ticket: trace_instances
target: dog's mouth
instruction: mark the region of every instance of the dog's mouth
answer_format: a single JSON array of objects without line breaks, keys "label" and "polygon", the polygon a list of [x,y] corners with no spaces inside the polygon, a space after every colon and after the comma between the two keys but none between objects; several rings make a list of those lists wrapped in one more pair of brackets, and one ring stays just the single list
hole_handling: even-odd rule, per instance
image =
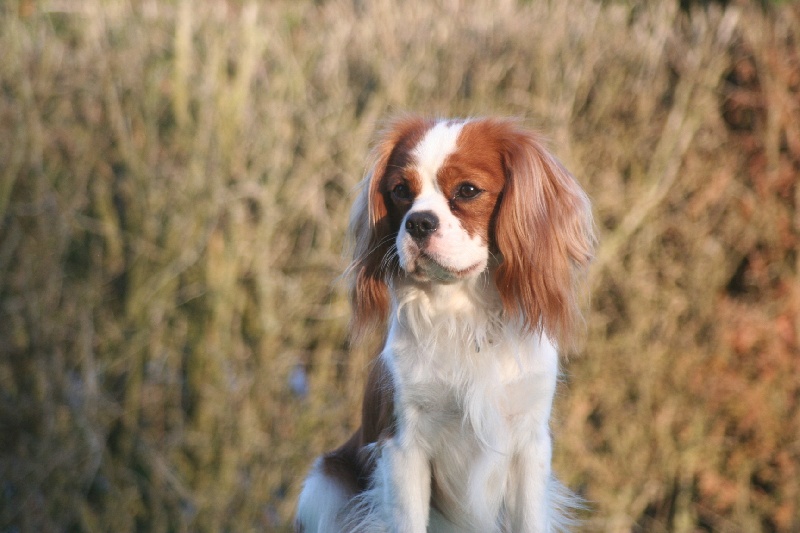
[{"label": "dog's mouth", "polygon": [[413,263],[413,269],[408,272],[412,277],[421,280],[432,280],[442,282],[452,282],[468,278],[482,271],[485,267],[484,263],[480,261],[464,269],[457,269],[442,264],[442,262],[424,251],[421,251]]}]

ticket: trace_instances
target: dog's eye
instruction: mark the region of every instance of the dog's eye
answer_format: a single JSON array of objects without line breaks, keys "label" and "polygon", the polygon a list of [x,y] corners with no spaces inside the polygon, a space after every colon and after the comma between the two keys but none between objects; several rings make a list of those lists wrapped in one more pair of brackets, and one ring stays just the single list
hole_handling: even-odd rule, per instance
[{"label": "dog's eye", "polygon": [[483,191],[471,183],[463,183],[459,188],[456,196],[467,199],[475,198],[477,196]]},{"label": "dog's eye", "polygon": [[392,190],[392,195],[397,199],[402,200],[406,200],[410,199],[411,195],[410,189],[407,185],[400,183],[395,186]]}]

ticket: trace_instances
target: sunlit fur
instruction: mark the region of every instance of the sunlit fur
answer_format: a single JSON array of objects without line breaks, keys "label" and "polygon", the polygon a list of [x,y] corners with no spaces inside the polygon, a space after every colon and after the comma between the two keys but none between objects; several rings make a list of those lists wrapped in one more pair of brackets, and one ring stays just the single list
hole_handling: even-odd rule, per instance
[{"label": "sunlit fur", "polygon": [[[345,445],[319,458],[308,477],[299,501],[296,529],[305,532],[548,532],[568,529],[575,501],[551,474],[550,413],[558,375],[558,347],[572,342],[579,319],[576,285],[592,256],[594,241],[589,201],[576,181],[542,145],[537,136],[510,120],[488,119],[438,121],[405,116],[391,124],[378,142],[350,220],[355,253],[349,271],[353,309],[352,334],[356,341],[374,327],[386,328],[384,345],[371,370],[364,397],[361,426]],[[420,217],[426,218],[426,231],[421,232]]]}]

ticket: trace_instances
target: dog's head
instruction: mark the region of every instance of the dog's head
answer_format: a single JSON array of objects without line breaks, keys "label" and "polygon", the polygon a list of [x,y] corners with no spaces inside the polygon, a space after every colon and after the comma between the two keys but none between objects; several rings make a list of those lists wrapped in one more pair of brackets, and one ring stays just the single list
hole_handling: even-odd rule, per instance
[{"label": "dog's head", "polygon": [[437,121],[407,116],[389,125],[374,150],[372,164],[353,209],[350,228],[355,244],[352,272],[353,331],[356,336],[385,319],[389,307],[388,279],[397,275],[412,283],[465,283],[485,273],[492,276],[507,315],[521,318],[530,331],[542,331],[559,340],[568,339],[579,316],[575,293],[575,281],[592,257],[594,240],[590,206],[587,197],[573,177],[543,147],[535,134],[520,128],[513,120],[490,119]]}]

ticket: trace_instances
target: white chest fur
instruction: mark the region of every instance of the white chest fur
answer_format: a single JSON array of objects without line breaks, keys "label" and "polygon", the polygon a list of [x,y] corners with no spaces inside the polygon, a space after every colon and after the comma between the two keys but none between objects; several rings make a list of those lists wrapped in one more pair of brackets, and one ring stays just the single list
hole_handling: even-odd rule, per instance
[{"label": "white chest fur", "polygon": [[527,333],[520,324],[504,322],[495,303],[478,285],[471,288],[436,285],[433,292],[405,286],[398,291],[387,343],[382,354],[394,381],[397,424],[394,446],[420,454],[429,467],[434,486],[431,494],[434,507],[459,524],[462,529],[492,531],[504,515],[503,502],[513,501],[515,494],[509,494],[518,483],[513,479],[518,452],[534,448],[542,450],[541,463],[546,463],[542,475],[549,478],[550,444],[548,424],[558,371],[557,350],[545,336]]}]

